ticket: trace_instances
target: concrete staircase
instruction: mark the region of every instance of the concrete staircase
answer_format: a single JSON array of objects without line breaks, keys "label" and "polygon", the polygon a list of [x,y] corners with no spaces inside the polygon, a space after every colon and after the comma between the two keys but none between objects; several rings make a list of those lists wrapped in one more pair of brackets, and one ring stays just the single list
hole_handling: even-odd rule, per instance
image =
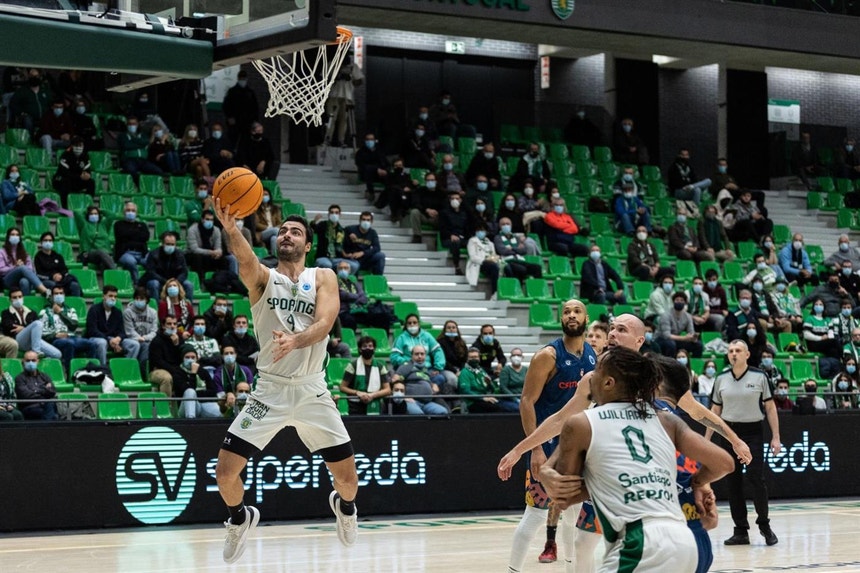
[{"label": "concrete staircase", "polygon": [[[386,254],[385,274],[392,292],[400,296],[402,300],[416,302],[421,318],[432,323],[434,328],[441,328],[446,320],[456,320],[466,344],[470,344],[477,338],[482,324],[491,324],[495,326],[496,335],[506,352],[515,347],[523,348],[526,362],[552,336],[528,325],[528,307],[524,305],[510,305],[507,301],[490,301],[486,291],[470,287],[464,277],[456,275],[448,259],[447,251],[435,251],[435,235],[426,234],[422,244],[411,244],[411,230],[390,222],[388,216],[374,211],[374,227],[379,234],[382,251]],[[326,216],[329,204],[338,204],[341,208],[341,221],[344,226],[358,223],[360,212],[373,209],[364,198],[364,186],[354,183],[356,178],[333,171],[328,166],[282,165],[277,179],[285,197],[304,204],[309,220],[318,215]]]},{"label": "concrete staircase", "polygon": [[806,205],[807,190],[783,190],[781,191],[767,191],[766,204],[770,218],[777,224],[784,224],[789,226],[793,233],[802,233],[806,243],[821,246],[826,257],[833,253],[837,248],[837,239],[840,234],[847,233],[852,239],[852,244],[856,246],[860,235],[848,229],[838,229],[836,225],[836,213],[816,210],[807,210]]}]

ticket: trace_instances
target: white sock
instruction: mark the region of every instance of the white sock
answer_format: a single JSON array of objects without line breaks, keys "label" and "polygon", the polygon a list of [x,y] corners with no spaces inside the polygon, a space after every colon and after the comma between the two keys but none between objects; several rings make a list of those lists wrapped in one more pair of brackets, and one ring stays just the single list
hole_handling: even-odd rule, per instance
[{"label": "white sock", "polygon": [[509,573],[520,573],[523,567],[530,550],[530,546],[535,536],[540,529],[545,526],[547,513],[546,510],[539,509],[531,506],[527,506],[514,534],[509,565]]},{"label": "white sock", "polygon": [[[596,533],[578,529],[576,533],[575,544],[577,560],[576,563],[576,573],[594,573],[595,569],[595,550],[602,538],[602,535]],[[568,573],[572,572],[573,568],[569,568]]]},{"label": "white sock", "polygon": [[582,504],[580,503],[571,506],[562,511],[559,526],[559,531],[566,567],[570,571],[570,567],[577,563],[577,556],[575,540],[578,533],[576,527],[577,520],[581,509]]}]

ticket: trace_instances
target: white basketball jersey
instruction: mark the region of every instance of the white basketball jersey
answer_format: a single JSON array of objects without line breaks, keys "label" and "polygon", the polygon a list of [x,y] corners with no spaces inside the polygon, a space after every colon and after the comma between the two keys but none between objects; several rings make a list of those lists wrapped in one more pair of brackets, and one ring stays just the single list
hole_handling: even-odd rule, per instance
[{"label": "white basketball jersey", "polygon": [[323,372],[327,351],[328,336],[314,345],[293,350],[277,362],[273,362],[273,353],[276,348],[273,339],[273,330],[278,330],[297,333],[304,331],[314,322],[316,303],[316,268],[307,268],[298,276],[298,282],[294,283],[285,275],[278,273],[276,269],[269,269],[269,278],[265,289],[261,297],[251,308],[255,332],[260,344],[260,351],[257,363],[258,369],[263,376],[271,380],[277,380],[279,376],[290,378],[315,374]]},{"label": "white basketball jersey", "polygon": [[648,407],[649,416],[643,419],[632,403],[611,403],[584,411],[592,428],[592,436],[585,460],[584,479],[602,523],[606,538],[613,542],[613,533],[620,533],[626,524],[647,517],[669,517],[683,523],[684,519],[676,494],[676,449],[653,409]]}]

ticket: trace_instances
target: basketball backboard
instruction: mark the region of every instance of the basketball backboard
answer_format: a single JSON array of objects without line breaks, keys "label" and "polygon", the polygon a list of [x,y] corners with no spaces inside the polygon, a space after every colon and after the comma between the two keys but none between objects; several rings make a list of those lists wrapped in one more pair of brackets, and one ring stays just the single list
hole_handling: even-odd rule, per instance
[{"label": "basketball backboard", "polygon": [[0,35],[19,38],[23,28],[31,41],[16,43],[11,49],[0,52],[0,64],[54,68],[67,68],[115,72],[112,91],[126,91],[171,80],[203,78],[213,71],[279,54],[284,54],[331,42],[337,38],[335,0],[111,0],[109,10],[107,3],[71,2],[63,0],[0,0]]}]

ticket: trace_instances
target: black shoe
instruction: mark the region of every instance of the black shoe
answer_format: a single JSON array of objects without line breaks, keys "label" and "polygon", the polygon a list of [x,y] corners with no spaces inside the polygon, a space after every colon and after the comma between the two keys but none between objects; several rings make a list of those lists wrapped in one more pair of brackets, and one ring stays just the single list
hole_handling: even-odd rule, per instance
[{"label": "black shoe", "polygon": [[736,533],[731,537],[724,541],[724,545],[730,546],[739,545],[750,545],[750,540],[748,534],[744,533]]},{"label": "black shoe", "polygon": [[463,276],[465,274],[462,269],[458,267],[456,268],[455,269],[455,274],[459,276]]},{"label": "black shoe", "polygon": [[765,529],[760,529],[760,533],[765,539],[767,545],[770,546],[776,545],[778,543],[778,539],[774,532],[769,528]]},{"label": "black shoe", "polygon": [[423,242],[422,236],[418,235],[416,235],[412,237],[411,242],[413,244],[419,244]]}]

